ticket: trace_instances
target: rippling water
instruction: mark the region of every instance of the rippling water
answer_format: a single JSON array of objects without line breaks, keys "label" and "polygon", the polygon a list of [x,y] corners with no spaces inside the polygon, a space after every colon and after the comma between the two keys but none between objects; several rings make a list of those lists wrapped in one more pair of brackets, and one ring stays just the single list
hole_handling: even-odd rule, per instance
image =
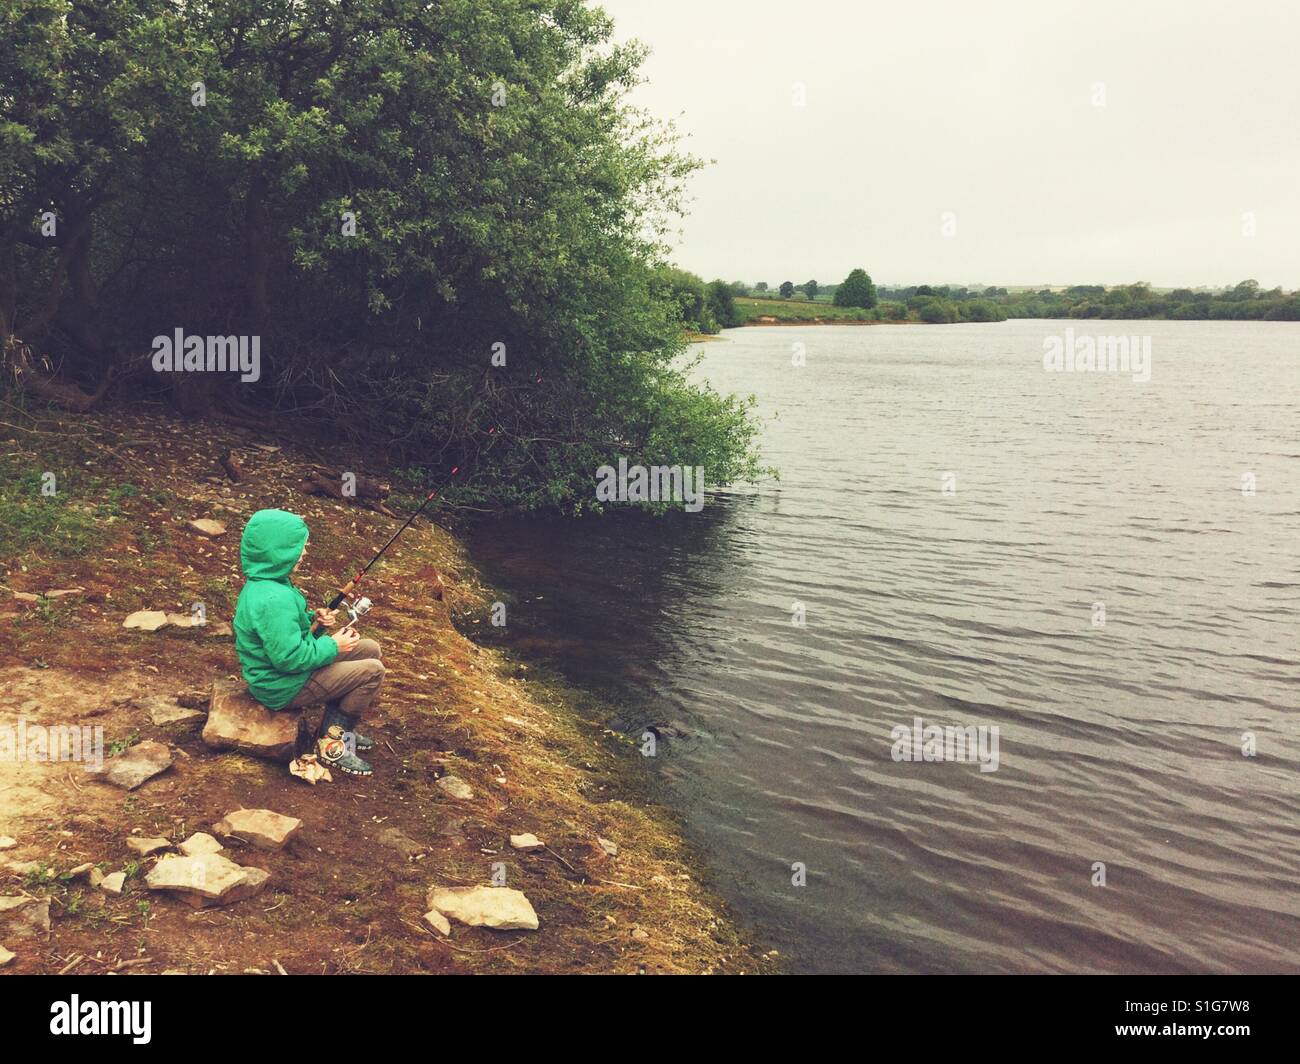
[{"label": "rippling water", "polygon": [[[627,517],[579,523],[523,518],[480,528],[475,549],[491,574],[521,597],[508,629],[512,641],[617,701],[629,732],[667,723],[650,771],[659,774],[709,866],[705,871],[746,922],[797,971],[1300,971],[1300,794],[1297,666],[1300,662],[1300,326],[1288,323],[1071,322],[1078,333],[1147,333],[1153,349],[1152,377],[1044,372],[1042,343],[1067,323],[1024,321],[993,325],[744,329],[704,347],[703,375],[720,390],[756,394],[764,418],[763,456],[782,471],[779,484],[713,495],[702,512],[658,521]],[[894,761],[890,729],[919,717],[927,724],[998,727],[999,766]],[[796,862],[806,867],[806,886],[791,885]],[[790,365],[795,344],[805,347],[806,366]],[[1250,732],[1258,755],[1242,756]]]}]

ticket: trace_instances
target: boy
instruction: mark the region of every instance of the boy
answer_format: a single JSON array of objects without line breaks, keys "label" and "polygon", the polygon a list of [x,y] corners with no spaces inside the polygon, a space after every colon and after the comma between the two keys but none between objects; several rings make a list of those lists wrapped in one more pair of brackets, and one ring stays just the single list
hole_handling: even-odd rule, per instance
[{"label": "boy", "polygon": [[234,619],[235,644],[243,675],[253,697],[268,709],[297,708],[324,701],[326,707],[319,731],[320,761],[350,776],[371,776],[371,766],[356,754],[371,749],[374,742],[356,732],[357,722],[377,697],[386,671],[377,641],[362,638],[349,626],[334,634],[311,632],[313,618],[327,627],[335,624],[335,610],[308,610],[306,598],[290,583],[290,575],[299,568],[306,553],[308,526],[299,516],[280,509],[266,509],[254,513],[244,529],[240,549],[241,567],[246,580],[238,599]]}]

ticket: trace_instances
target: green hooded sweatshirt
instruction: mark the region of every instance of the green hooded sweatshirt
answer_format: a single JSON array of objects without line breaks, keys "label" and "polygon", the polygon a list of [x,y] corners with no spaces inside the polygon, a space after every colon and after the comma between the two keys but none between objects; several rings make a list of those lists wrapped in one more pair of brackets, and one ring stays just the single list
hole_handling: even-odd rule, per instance
[{"label": "green hooded sweatshirt", "polygon": [[256,511],[247,523],[241,540],[240,559],[246,582],[237,601],[234,619],[235,644],[242,671],[253,697],[270,709],[282,709],[299,693],[313,671],[333,661],[338,655],[337,643],[328,635],[314,636],[309,629],[313,619],[304,596],[290,583],[289,576],[308,539],[308,526],[299,516],[276,508]]}]

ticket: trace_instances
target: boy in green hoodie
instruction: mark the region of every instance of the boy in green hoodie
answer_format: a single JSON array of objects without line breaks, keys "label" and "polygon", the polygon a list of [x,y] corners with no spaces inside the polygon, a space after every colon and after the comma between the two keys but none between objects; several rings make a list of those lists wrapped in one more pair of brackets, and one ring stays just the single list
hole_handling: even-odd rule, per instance
[{"label": "boy in green hoodie", "polygon": [[311,632],[312,620],[319,619],[326,628],[336,623],[334,610],[308,610],[306,598],[289,580],[304,558],[309,532],[306,524],[299,516],[276,508],[255,512],[247,523],[241,540],[240,561],[246,581],[237,601],[233,627],[242,673],[253,697],[269,709],[296,708],[321,702],[326,706],[319,733],[320,760],[350,776],[369,776],[373,769],[356,754],[374,747],[372,741],[356,732],[356,725],[379,692],[385,672],[378,643],[361,637],[349,626],[334,634]]}]

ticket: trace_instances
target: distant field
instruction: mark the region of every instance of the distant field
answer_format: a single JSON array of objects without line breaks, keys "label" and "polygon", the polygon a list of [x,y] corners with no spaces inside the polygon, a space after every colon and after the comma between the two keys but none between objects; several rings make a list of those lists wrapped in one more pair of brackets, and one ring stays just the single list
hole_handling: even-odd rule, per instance
[{"label": "distant field", "polygon": [[782,321],[811,321],[817,318],[824,320],[869,320],[873,318],[872,312],[856,308],[844,308],[821,302],[812,302],[805,299],[761,299],[749,297],[735,297],[736,309],[743,325],[763,316],[770,316]]}]

